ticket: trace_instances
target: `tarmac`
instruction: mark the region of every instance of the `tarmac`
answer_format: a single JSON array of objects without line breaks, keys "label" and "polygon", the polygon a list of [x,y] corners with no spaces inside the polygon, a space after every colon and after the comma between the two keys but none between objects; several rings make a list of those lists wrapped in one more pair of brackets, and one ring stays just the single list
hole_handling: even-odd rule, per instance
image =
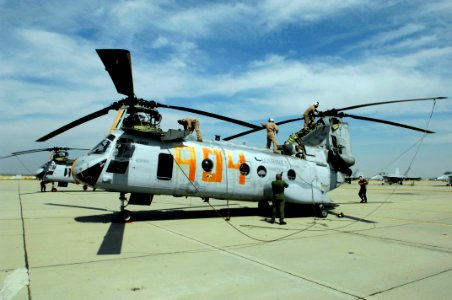
[{"label": "tarmac", "polygon": [[384,186],[379,182],[371,182],[368,187],[368,203],[359,203],[357,183],[345,184],[329,194],[337,205],[333,213],[343,213],[343,218],[331,213],[324,219],[312,217],[309,207],[287,207],[287,225],[272,224],[257,210],[257,203],[249,202],[210,200],[208,204],[197,198],[179,198],[156,195],[151,206],[128,206],[134,214],[134,221],[129,223],[114,222],[114,216],[119,207],[118,194],[100,190],[83,192],[81,186],[71,185],[56,192],[39,192],[39,181],[27,180],[0,180],[0,299],[171,299],[452,299],[452,189],[443,182],[422,181],[411,184]]}]

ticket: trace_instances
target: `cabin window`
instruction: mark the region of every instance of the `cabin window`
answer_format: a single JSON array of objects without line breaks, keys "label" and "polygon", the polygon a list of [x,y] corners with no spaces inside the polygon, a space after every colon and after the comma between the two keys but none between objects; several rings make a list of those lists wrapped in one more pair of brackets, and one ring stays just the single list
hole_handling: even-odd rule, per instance
[{"label": "cabin window", "polygon": [[202,169],[206,172],[211,172],[213,168],[213,161],[211,159],[207,158],[202,161]]},{"label": "cabin window", "polygon": [[116,146],[117,150],[116,156],[119,157],[124,158],[128,158],[132,157],[133,154],[135,149],[135,146],[129,143],[120,143],[118,142]]},{"label": "cabin window", "polygon": [[171,154],[161,153],[159,155],[157,173],[157,178],[161,180],[170,180],[172,179],[173,165],[173,157]]},{"label": "cabin window", "polygon": [[293,169],[289,169],[287,175],[289,180],[295,180],[296,178],[296,173]]},{"label": "cabin window", "polygon": [[129,161],[123,161],[111,160],[106,172],[120,174],[125,174],[127,170],[129,163]]},{"label": "cabin window", "polygon": [[259,166],[257,169],[257,173],[259,177],[263,178],[267,175],[267,171],[265,167],[263,166]]},{"label": "cabin window", "polygon": [[250,171],[250,166],[248,164],[244,163],[240,165],[239,170],[241,174],[242,175],[246,176],[249,175]]}]

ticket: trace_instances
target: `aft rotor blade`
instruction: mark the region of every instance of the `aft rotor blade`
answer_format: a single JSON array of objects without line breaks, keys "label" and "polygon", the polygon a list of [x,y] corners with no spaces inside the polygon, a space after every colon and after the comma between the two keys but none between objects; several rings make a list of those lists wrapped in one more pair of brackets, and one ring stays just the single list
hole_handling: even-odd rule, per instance
[{"label": "aft rotor blade", "polygon": [[251,128],[256,129],[260,129],[261,127],[250,123],[235,119],[220,115],[208,112],[190,108],[185,107],[175,106],[157,103],[153,104],[157,107],[161,107],[166,108],[178,110],[185,111],[193,113],[210,117],[218,119],[232,123]]},{"label": "aft rotor blade", "polygon": [[437,100],[447,99],[447,97],[431,97],[429,98],[423,98],[411,99],[399,100],[395,100],[379,102],[368,103],[364,104],[356,105],[338,109],[328,110],[322,113],[326,113],[330,111],[339,111],[350,110],[363,107],[371,106],[388,104],[404,102],[418,101]]},{"label": "aft rotor blade", "polygon": [[94,119],[101,116],[108,114],[109,110],[113,108],[115,108],[111,106],[107,107],[90,114],[72,122],[38,139],[37,142],[47,141],[47,140],[56,136],[72,128]]},{"label": "aft rotor blade", "polygon": [[[245,131],[235,135],[224,138],[223,140],[228,141],[239,137],[253,133],[262,130],[266,128],[264,127],[261,127],[257,128]],[[296,121],[303,120],[303,118],[294,118],[296,119],[291,119],[283,121],[278,122],[274,123],[277,125],[281,125],[292,122]]]},{"label": "aft rotor blade", "polygon": [[117,92],[125,95],[130,97],[134,96],[133,80],[132,75],[131,56],[129,50],[117,49],[95,49],[104,65],[110,76],[116,88]]},{"label": "aft rotor blade", "polygon": [[344,117],[350,117],[356,119],[368,121],[381,123],[389,125],[395,126],[422,132],[431,134],[435,132],[424,129],[411,126],[394,122],[390,121],[372,118],[368,117],[353,115],[347,114],[343,114]]}]

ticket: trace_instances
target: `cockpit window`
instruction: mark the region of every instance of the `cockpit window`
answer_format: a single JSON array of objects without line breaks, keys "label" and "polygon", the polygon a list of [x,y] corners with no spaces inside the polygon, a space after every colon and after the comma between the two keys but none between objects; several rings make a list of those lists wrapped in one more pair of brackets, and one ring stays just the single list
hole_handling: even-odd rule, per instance
[{"label": "cockpit window", "polygon": [[106,152],[109,147],[111,143],[108,139],[105,139],[102,141],[95,147],[88,153],[90,154],[102,154]]}]

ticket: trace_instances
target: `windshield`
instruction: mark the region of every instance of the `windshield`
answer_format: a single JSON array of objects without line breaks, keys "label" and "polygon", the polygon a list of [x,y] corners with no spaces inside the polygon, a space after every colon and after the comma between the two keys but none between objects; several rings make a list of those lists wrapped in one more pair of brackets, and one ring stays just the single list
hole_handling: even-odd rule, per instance
[{"label": "windshield", "polygon": [[108,139],[105,139],[102,141],[95,147],[88,153],[90,154],[102,154],[106,152],[109,147],[111,143]]}]

